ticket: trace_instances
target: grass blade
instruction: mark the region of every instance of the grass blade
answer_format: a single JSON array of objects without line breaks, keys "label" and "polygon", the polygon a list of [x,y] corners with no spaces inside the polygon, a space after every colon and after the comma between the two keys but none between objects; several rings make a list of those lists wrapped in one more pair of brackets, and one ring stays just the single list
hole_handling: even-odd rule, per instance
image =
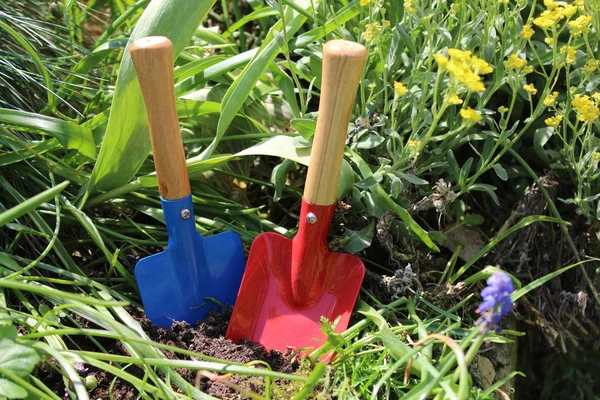
[{"label": "grass blade", "polygon": [[44,203],[53,198],[65,189],[69,185],[70,181],[65,181],[60,184],[53,187],[19,204],[0,214],[0,227],[1,227],[38,207],[39,205]]},{"label": "grass blade", "polygon": [[[147,127],[146,115],[139,86],[130,56],[126,50],[121,63],[107,129],[100,152],[87,192],[88,194],[93,190],[109,190],[127,183],[136,173],[150,152],[150,144]],[[144,12],[133,31],[130,39],[130,43],[139,38],[155,35],[167,36],[172,42],[175,56],[181,52],[213,5],[215,0],[190,1],[186,0],[153,0]]]}]

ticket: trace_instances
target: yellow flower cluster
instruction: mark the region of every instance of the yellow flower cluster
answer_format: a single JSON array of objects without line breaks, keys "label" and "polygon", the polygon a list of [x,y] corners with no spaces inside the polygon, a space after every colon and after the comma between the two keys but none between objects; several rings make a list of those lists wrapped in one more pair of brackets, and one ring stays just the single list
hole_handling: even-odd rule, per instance
[{"label": "yellow flower cluster", "polygon": [[415,3],[414,5],[414,0],[404,0],[404,9],[407,15],[414,15],[416,12]]},{"label": "yellow flower cluster", "polygon": [[359,5],[360,3],[360,6],[364,7],[368,5],[369,5],[370,1],[371,0],[360,0]]},{"label": "yellow flower cluster", "polygon": [[592,160],[595,161],[600,161],[600,152],[595,151],[592,155]]},{"label": "yellow flower cluster", "polygon": [[408,90],[404,84],[400,82],[396,81],[394,83],[395,94],[397,97],[401,97],[408,93]]},{"label": "yellow flower cluster", "polygon": [[520,59],[516,54],[512,54],[508,59],[504,61],[504,65],[506,69],[514,69],[518,70],[525,66],[527,64],[527,60],[523,59]]},{"label": "yellow flower cluster", "polygon": [[527,85],[523,85],[523,89],[527,92],[532,95],[535,95],[537,92],[537,90],[533,84],[525,84]]},{"label": "yellow flower cluster", "polygon": [[520,33],[521,36],[526,39],[530,39],[534,34],[535,32],[529,24],[525,24],[527,25],[524,25]]},{"label": "yellow flower cluster", "polygon": [[563,120],[563,116],[561,115],[554,115],[556,116],[545,119],[545,121],[544,121],[547,126],[557,127],[561,122]]},{"label": "yellow flower cluster", "polygon": [[538,17],[533,20],[533,24],[539,27],[544,30],[550,29],[552,27],[556,25],[564,18],[571,18],[577,11],[578,7],[574,4],[570,4],[563,6],[559,6],[556,1],[550,0],[545,0],[544,3],[547,9],[541,13]]},{"label": "yellow flower cluster", "polygon": [[458,95],[454,95],[447,99],[448,104],[453,105],[458,105],[463,103],[463,101]]},{"label": "yellow flower cluster", "polygon": [[516,54],[512,54],[508,59],[504,61],[504,65],[507,70],[513,69],[518,72],[522,72],[526,74],[533,72],[533,67],[527,66],[527,60],[519,58]]},{"label": "yellow flower cluster", "polygon": [[567,65],[572,64],[576,62],[576,50],[574,47],[568,46],[562,46],[560,49],[560,55],[565,58],[565,62]]},{"label": "yellow flower cluster", "polygon": [[591,96],[594,101],[596,101],[596,103],[600,103],[600,92],[595,92],[597,93],[592,94],[592,96]]},{"label": "yellow flower cluster", "polygon": [[363,33],[362,34],[363,39],[368,42],[372,41],[375,38],[379,36],[382,31],[382,29],[378,23],[371,23],[365,25],[365,29]]},{"label": "yellow flower cluster", "polygon": [[592,122],[597,119],[600,112],[600,110],[591,98],[587,95],[576,95],[572,101],[572,106],[579,113],[578,120],[588,123]]},{"label": "yellow flower cluster", "polygon": [[591,73],[597,70],[599,65],[599,63],[597,60],[593,59],[589,59],[583,67],[584,72],[589,73]]},{"label": "yellow flower cluster", "polygon": [[581,15],[581,16],[570,22],[568,24],[574,37],[579,37],[583,35],[588,33],[590,29],[589,25],[592,19],[591,15]]},{"label": "yellow flower cluster", "polygon": [[407,142],[407,146],[414,149],[419,147],[421,142],[422,141],[416,140],[410,140]]},{"label": "yellow flower cluster", "polygon": [[467,87],[471,91],[481,91],[485,90],[482,80],[480,75],[492,73],[493,69],[487,62],[475,56],[469,51],[465,51],[452,48],[448,50],[449,58],[441,54],[435,54],[434,57],[439,66],[441,71],[448,70],[451,76]]},{"label": "yellow flower cluster", "polygon": [[554,105],[559,94],[559,93],[555,91],[548,95],[544,100],[543,104],[546,106],[552,106]]},{"label": "yellow flower cluster", "polygon": [[480,121],[482,118],[480,114],[476,111],[474,109],[467,107],[469,108],[464,108],[460,110],[460,113],[461,117],[469,121],[476,122]]}]

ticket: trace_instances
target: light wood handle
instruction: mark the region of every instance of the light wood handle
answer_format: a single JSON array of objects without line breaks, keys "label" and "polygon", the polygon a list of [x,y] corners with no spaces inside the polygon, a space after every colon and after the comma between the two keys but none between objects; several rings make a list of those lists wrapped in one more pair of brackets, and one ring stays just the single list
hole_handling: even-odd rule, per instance
[{"label": "light wood handle", "polygon": [[367,57],[367,51],[365,47],[357,43],[343,40],[333,40],[326,43],[323,49],[323,64],[321,94],[315,134],[303,198],[312,204],[328,206],[334,203],[340,174],[349,120],[354,105],[355,98]]},{"label": "light wood handle", "polygon": [[173,51],[171,41],[165,37],[156,36],[139,39],[132,44],[129,51],[138,77],[146,109],[159,191],[162,198],[168,200],[176,200],[186,197],[191,193],[177,113],[175,100],[173,70]]}]

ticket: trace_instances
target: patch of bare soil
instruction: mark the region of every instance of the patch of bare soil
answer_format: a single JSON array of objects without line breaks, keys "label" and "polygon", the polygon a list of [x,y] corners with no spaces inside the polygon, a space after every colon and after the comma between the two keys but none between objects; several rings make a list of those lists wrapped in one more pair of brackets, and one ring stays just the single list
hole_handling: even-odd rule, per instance
[{"label": "patch of bare soil", "polygon": [[[293,373],[298,367],[298,361],[275,351],[267,351],[260,345],[248,341],[241,343],[234,343],[224,337],[230,317],[231,309],[221,313],[212,312],[205,320],[191,326],[184,322],[175,322],[169,330],[153,325],[146,317],[142,310],[132,307],[127,310],[141,325],[150,338],[158,343],[169,345],[226,361],[245,363],[256,360],[264,361],[275,371]],[[264,389],[264,378],[233,376],[225,379],[217,374],[201,371],[178,369],[176,372],[201,391],[220,399],[233,399],[248,398],[244,393],[249,392],[262,393]],[[137,398],[139,390],[111,374],[88,366],[75,366],[83,378],[93,376],[97,381],[97,387],[89,392],[90,399],[107,399],[124,400]],[[65,399],[69,399],[62,376],[50,363],[44,363],[38,369],[37,375],[52,389],[59,395],[63,394]],[[109,354],[128,355],[121,343],[107,340],[101,344]],[[76,347],[86,350],[98,351],[97,347],[82,335],[80,343],[75,343]],[[138,366],[126,366],[127,372],[141,379],[144,377],[144,372]],[[188,357],[167,351],[163,351],[169,359],[191,359]],[[85,320],[78,320],[83,326],[90,325]]]}]

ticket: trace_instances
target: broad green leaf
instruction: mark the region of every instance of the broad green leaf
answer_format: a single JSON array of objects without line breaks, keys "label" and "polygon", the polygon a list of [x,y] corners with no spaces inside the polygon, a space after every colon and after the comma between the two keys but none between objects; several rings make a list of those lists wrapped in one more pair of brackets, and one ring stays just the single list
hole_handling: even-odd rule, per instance
[{"label": "broad green leaf", "polygon": [[17,328],[13,325],[0,325],[0,339],[7,339],[13,341],[16,339],[17,335]]},{"label": "broad green leaf", "polygon": [[348,229],[343,233],[342,238],[344,243],[343,247],[344,251],[351,254],[355,254],[367,248],[371,245],[372,240],[374,231],[374,221],[371,221],[367,226],[359,231]]},{"label": "broad green leaf", "polygon": [[0,349],[3,349],[0,353],[0,367],[8,370],[19,377],[24,377],[30,374],[40,360],[40,358],[36,351],[30,347],[15,342],[6,338],[2,338],[0,341]]},{"label": "broad green leaf", "polygon": [[17,384],[9,380],[4,378],[0,378],[0,398],[4,397],[10,399],[19,399],[28,397],[28,392],[24,388]]},{"label": "broad green leaf", "polygon": [[[301,118],[302,114],[299,108],[298,101],[296,93],[296,89],[293,81],[291,77],[281,68],[277,65],[272,65],[270,69],[272,75],[278,87],[281,91],[283,95],[285,100],[290,106],[295,117],[297,118]],[[314,128],[313,131],[314,134]]]},{"label": "broad green leaf", "polygon": [[282,192],[286,182],[287,178],[287,174],[290,169],[294,166],[294,162],[286,158],[283,162],[274,167],[272,173],[271,178],[271,182],[275,188],[275,193],[273,197],[274,201],[279,201],[281,198]]},{"label": "broad green leaf", "polygon": [[549,127],[540,128],[535,131],[533,141],[533,146],[536,154],[543,160],[547,163],[551,163],[544,149],[545,144],[549,141],[552,136],[554,132],[554,127],[547,126]]},{"label": "broad green leaf", "polygon": [[429,182],[416,176],[412,174],[409,174],[398,171],[394,173],[399,177],[406,180],[407,181],[416,185],[427,185]]},{"label": "broad green leaf", "polygon": [[501,180],[506,181],[508,180],[508,173],[500,163],[497,163],[493,165],[493,168],[496,174]]},{"label": "broad green leaf", "polygon": [[316,126],[316,121],[312,119],[294,119],[290,121],[290,123],[294,129],[298,131],[298,132],[303,138],[308,140],[315,134]]},{"label": "broad green leaf", "polygon": [[353,170],[349,163],[345,160],[343,160],[342,163],[340,178],[337,189],[336,196],[337,200],[342,200],[352,189],[354,185],[355,179],[355,175]]},{"label": "broad green leaf", "polygon": [[360,149],[370,149],[375,148],[382,144],[385,140],[385,138],[379,135],[375,134],[368,134],[370,135],[366,135],[362,138],[356,143],[356,147]]},{"label": "broad green leaf", "polygon": [[235,154],[235,156],[260,155],[274,156],[292,160],[304,165],[308,166],[310,158],[310,149],[299,149],[293,146],[294,137],[282,135],[280,136],[276,136],[260,143]]},{"label": "broad green leaf", "polygon": [[494,202],[495,204],[499,206],[500,204],[499,200],[495,192],[496,188],[495,186],[487,184],[479,183],[471,185],[468,189],[468,191],[484,191],[488,193]]},{"label": "broad green leaf", "polygon": [[82,126],[66,121],[38,114],[23,111],[0,108],[0,121],[8,124],[43,132],[56,138],[64,147],[77,150],[82,154],[90,158],[95,158],[96,150],[91,130]]},{"label": "broad green leaf", "polygon": [[465,186],[466,180],[470,174],[471,168],[473,162],[473,158],[471,157],[465,162],[460,170],[460,172],[458,178],[458,182],[461,187]]},{"label": "broad green leaf", "polygon": [[0,213],[0,227],[1,227],[38,207],[40,205],[49,201],[65,189],[69,185],[70,181],[65,181],[60,184],[55,186],[24,201],[4,212]]},{"label": "broad green leaf", "polygon": [[[87,192],[94,190],[109,190],[125,184],[133,177],[150,152],[150,142],[148,134],[146,115],[139,85],[127,48],[121,62],[107,129],[97,162],[95,166]],[[174,53],[176,57],[183,49],[211,8],[216,0],[153,0],[146,9],[135,26],[130,38],[130,44],[137,39],[148,36],[167,36],[173,43]]]},{"label": "broad green leaf", "polygon": [[[248,64],[238,76],[228,90],[222,102],[221,115],[217,127],[216,135],[212,143],[205,149],[201,155],[205,159],[209,158],[249,95],[256,83],[272,63],[281,50],[279,45],[276,39],[276,35],[285,27],[280,19],[270,30],[255,56]],[[306,17],[296,12],[290,7],[286,7],[285,16],[286,23],[285,30],[288,36],[294,35],[306,21]],[[305,8],[310,7],[310,1],[306,0],[302,0],[297,2],[300,7]]]},{"label": "broad green leaf", "polygon": [[452,151],[453,150],[449,150],[447,154],[448,164],[450,168],[450,171],[454,179],[458,182],[460,174],[460,168],[458,164]]},{"label": "broad green leaf", "polygon": [[478,214],[466,214],[462,220],[462,223],[469,225],[480,225],[484,223],[486,219],[482,216]]}]

